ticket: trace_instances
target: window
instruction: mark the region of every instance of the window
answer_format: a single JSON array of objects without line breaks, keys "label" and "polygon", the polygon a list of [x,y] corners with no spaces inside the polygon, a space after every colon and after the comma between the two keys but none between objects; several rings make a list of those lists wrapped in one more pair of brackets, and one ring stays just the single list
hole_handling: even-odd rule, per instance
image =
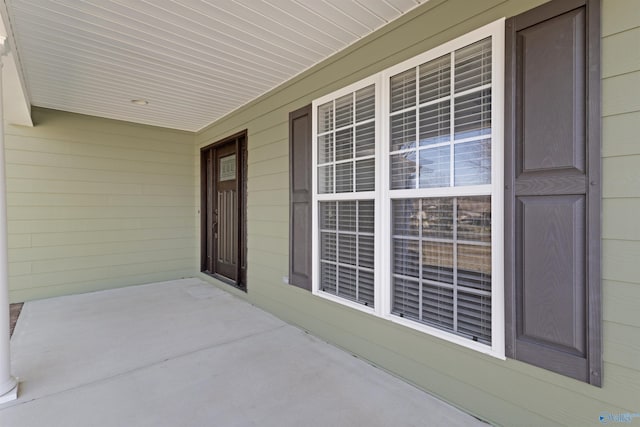
[{"label": "window", "polygon": [[375,205],[376,175],[376,135],[377,119],[376,86],[373,80],[367,80],[314,103],[314,162],[315,168],[314,203],[315,233],[318,250],[314,257],[318,264],[318,279],[317,290],[326,296],[335,297],[371,309],[375,308]]},{"label": "window", "polygon": [[313,231],[314,292],[318,295],[499,357],[504,355],[504,341],[502,277],[502,122],[493,118],[502,116],[502,100],[504,24],[501,20],[384,71],[370,78],[313,102]]}]

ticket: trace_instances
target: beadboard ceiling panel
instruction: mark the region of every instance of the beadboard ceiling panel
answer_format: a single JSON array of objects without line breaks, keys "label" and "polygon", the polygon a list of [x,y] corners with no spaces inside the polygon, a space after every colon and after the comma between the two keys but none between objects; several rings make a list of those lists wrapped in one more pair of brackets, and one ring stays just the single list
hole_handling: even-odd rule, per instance
[{"label": "beadboard ceiling panel", "polygon": [[[81,0],[5,0],[32,105],[195,132],[252,100],[428,0]],[[133,105],[134,98],[148,100],[148,105]]]}]

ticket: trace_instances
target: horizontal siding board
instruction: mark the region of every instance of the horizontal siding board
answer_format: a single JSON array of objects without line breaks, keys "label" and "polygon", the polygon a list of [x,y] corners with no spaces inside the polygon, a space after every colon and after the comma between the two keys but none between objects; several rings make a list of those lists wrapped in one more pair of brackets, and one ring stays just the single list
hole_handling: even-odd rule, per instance
[{"label": "horizontal siding board", "polygon": [[16,262],[14,263],[9,263],[8,268],[8,272],[9,276],[15,276],[26,275],[31,274],[32,270],[32,262]]},{"label": "horizontal siding board", "polygon": [[45,233],[32,236],[29,247],[45,247],[52,246],[61,247],[66,245],[71,246],[86,244],[91,244],[95,242],[105,243],[118,242],[129,242],[153,240],[195,238],[195,230],[193,227],[187,228],[147,229],[139,230],[121,230],[99,231],[72,232],[58,233]]},{"label": "horizontal siding board", "polygon": [[620,199],[607,199],[603,200],[603,218],[607,218],[603,222],[602,237],[606,239],[636,241],[640,241],[640,224],[637,220],[637,216],[640,211],[640,199],[634,198],[624,198]]},{"label": "horizontal siding board", "polygon": [[603,332],[604,342],[604,353],[603,357],[606,362],[626,368],[630,369],[636,372],[640,372],[640,334],[637,333],[637,327],[610,322],[604,322]]},{"label": "horizontal siding board", "polygon": [[[258,178],[264,175],[270,175],[275,173],[279,173],[288,172],[289,168],[288,161],[288,157],[279,157],[271,159],[258,162],[254,162],[248,170],[248,180]],[[249,152],[249,158],[252,156]]]},{"label": "horizontal siding board", "polygon": [[10,301],[15,302],[54,297],[62,295],[78,294],[140,284],[171,280],[178,278],[191,277],[193,274],[193,268],[185,268],[187,269],[167,270],[159,270],[137,275],[127,276],[112,276],[106,279],[95,280],[76,282],[70,282],[59,285],[50,285],[39,287],[24,289],[10,289]]},{"label": "horizontal siding board", "polygon": [[253,128],[250,134],[250,143],[252,150],[275,143],[283,141],[286,143],[286,139],[283,139],[283,135],[286,135],[288,128],[288,122],[285,120],[276,124],[272,124],[270,127],[258,130]]},{"label": "horizontal siding board", "polygon": [[100,218],[110,219],[111,218],[136,218],[159,217],[180,217],[192,214],[192,208],[188,207],[165,207],[161,208],[153,207],[77,207],[65,207],[51,206],[45,211],[39,207],[21,206],[8,206],[8,212],[9,218],[34,219],[63,219],[72,218],[77,219]]},{"label": "horizontal siding board", "polygon": [[624,31],[640,26],[640,8],[638,8],[637,0],[602,0],[602,35],[606,36]]},{"label": "horizontal siding board", "polygon": [[283,189],[284,190],[260,191],[254,191],[249,193],[248,202],[248,206],[254,207],[269,206],[288,206],[289,200],[289,195],[288,191]]},{"label": "horizontal siding board", "polygon": [[264,191],[279,190],[288,190],[289,181],[289,177],[288,173],[280,172],[282,173],[277,173],[266,175],[256,179],[248,180],[247,185],[249,193]]},{"label": "horizontal siding board", "polygon": [[163,175],[191,175],[191,169],[181,165],[175,165],[169,162],[165,163],[156,162],[123,160],[106,159],[98,157],[78,156],[65,154],[33,152],[14,150],[6,150],[6,162],[16,164],[54,166],[64,168],[94,169],[111,171],[132,172],[157,173],[161,170]]},{"label": "horizontal siding board", "polygon": [[288,156],[289,148],[287,141],[281,140],[276,142],[266,145],[261,146],[257,148],[252,148],[251,153],[249,160],[249,167],[256,163],[282,157],[286,158]]},{"label": "horizontal siding board", "polygon": [[166,188],[189,187],[193,187],[193,177],[188,175],[181,176],[167,175],[160,172],[151,173],[129,172],[88,169],[84,168],[62,169],[53,166],[39,165],[7,164],[7,178],[14,181],[14,186],[21,182],[27,183],[31,182],[37,192],[38,185],[46,184],[42,181],[61,181],[69,184],[78,183],[107,183],[112,185],[116,184],[143,185],[153,188],[157,187]]},{"label": "horizontal siding board", "polygon": [[154,262],[172,261],[178,259],[186,260],[192,257],[192,248],[173,249],[151,250],[133,253],[119,253],[107,255],[87,256],[82,256],[60,259],[34,261],[30,263],[30,272],[38,274],[86,269],[88,268],[111,267]]},{"label": "horizontal siding board", "polygon": [[67,207],[84,207],[97,206],[105,208],[117,206],[118,207],[182,207],[189,206],[193,207],[195,203],[191,194],[182,194],[178,196],[150,195],[91,195],[90,193],[74,194],[38,193],[9,193],[7,196],[8,203],[25,207],[50,207],[54,206]]},{"label": "horizontal siding board", "polygon": [[621,114],[640,111],[640,70],[634,72],[603,79],[602,84],[603,97],[602,102],[602,113],[604,117],[617,114]]},{"label": "horizontal siding board", "polygon": [[636,136],[640,133],[640,112],[629,113],[604,117],[602,121],[603,125],[603,140],[602,153],[604,158],[608,157],[634,155],[640,155],[640,145]]},{"label": "horizontal siding board", "polygon": [[640,46],[640,26],[635,28],[602,38],[602,76],[605,78],[632,72],[640,70],[640,49],[637,47]]},{"label": "horizontal siding board", "polygon": [[89,268],[41,273],[33,273],[27,276],[18,276],[13,278],[12,283],[12,289],[19,290],[49,286],[54,286],[69,283],[88,281],[101,279],[106,280],[112,277],[131,276],[145,273],[187,268],[191,266],[193,261],[192,257],[184,259],[176,259],[133,264],[113,265],[102,267]]},{"label": "horizontal siding board", "polygon": [[[603,198],[638,198],[640,195],[640,155],[629,155],[603,159]],[[605,223],[609,221],[605,216]]]},{"label": "horizontal siding board", "polygon": [[251,224],[253,220],[272,221],[285,221],[287,217],[289,209],[288,205],[283,205],[279,206],[267,206],[257,207],[247,206],[247,213],[249,236],[251,233]]},{"label": "horizontal siding board", "polygon": [[54,233],[84,231],[119,230],[154,229],[179,228],[186,228],[193,227],[193,219],[185,217],[176,217],[174,218],[147,218],[143,219],[137,218],[107,219],[83,219],[79,220],[71,219],[62,219],[54,220],[50,219],[32,220],[9,220],[9,234],[32,233]]},{"label": "horizontal siding board", "polygon": [[140,149],[134,142],[127,147],[120,147],[116,150],[106,140],[104,144],[87,144],[81,141],[75,142],[70,142],[66,140],[44,140],[32,137],[14,136],[6,143],[6,148],[11,150],[46,153],[64,154],[82,157],[95,157],[107,159],[127,160],[147,162],[169,163],[192,166],[193,160],[193,156],[184,150],[180,153],[174,153],[160,152]]},{"label": "horizontal siding board", "polygon": [[142,252],[167,249],[174,250],[178,250],[187,248],[194,249],[194,240],[190,238],[181,238],[179,239],[159,239],[142,241],[124,242],[111,242],[105,243],[97,242],[90,244],[17,248],[9,251],[9,262],[19,262],[39,260],[51,260],[94,255],[131,254]]},{"label": "horizontal siding board", "polygon": [[602,242],[602,277],[606,280],[634,283],[640,283],[640,264],[638,261],[640,258],[640,241],[626,240],[616,240],[604,239]]},{"label": "horizontal siding board", "polygon": [[[640,316],[638,316],[637,311],[640,306],[640,283],[634,283],[618,282],[606,279],[603,283],[603,320],[633,327],[634,328],[627,330],[633,334],[628,336],[632,339],[637,339],[640,328]],[[606,349],[604,351],[611,351]]]}]

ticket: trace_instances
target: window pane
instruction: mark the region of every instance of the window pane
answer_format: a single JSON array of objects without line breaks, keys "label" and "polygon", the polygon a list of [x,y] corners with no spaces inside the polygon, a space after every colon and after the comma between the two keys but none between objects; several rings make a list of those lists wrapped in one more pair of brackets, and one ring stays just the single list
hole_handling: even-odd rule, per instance
[{"label": "window pane", "polygon": [[338,295],[345,298],[356,301],[356,290],[357,282],[356,271],[354,268],[343,266],[338,266]]},{"label": "window pane", "polygon": [[450,101],[443,102],[429,105],[420,109],[420,145],[425,146],[450,141]]},{"label": "window pane", "polygon": [[455,98],[455,138],[456,140],[474,137],[487,136],[491,134],[491,90],[483,90]]},{"label": "window pane", "polygon": [[338,204],[338,229],[341,231],[356,231],[356,201],[339,201]]},{"label": "window pane", "polygon": [[458,244],[458,266],[457,273],[458,285],[489,292],[491,289],[491,246],[482,246]]},{"label": "window pane", "polygon": [[321,164],[331,162],[333,161],[333,133],[328,134],[324,135],[318,137],[318,163]]},{"label": "window pane", "polygon": [[415,106],[416,102],[416,72],[413,68],[390,78],[390,93],[391,97],[390,102],[390,108],[392,112]]},{"label": "window pane", "polygon": [[457,93],[491,83],[491,37],[455,51],[455,89]]},{"label": "window pane", "polygon": [[431,242],[427,241],[422,243],[422,265],[423,279],[446,283],[453,284],[454,251],[452,243]]},{"label": "window pane", "polygon": [[472,197],[461,197],[457,199],[457,235],[459,240],[473,241],[491,243],[491,200],[490,196],[474,196]]},{"label": "window pane", "polygon": [[477,185],[491,183],[491,139],[482,140],[456,144],[454,149],[455,161],[455,177],[454,181],[456,186]]},{"label": "window pane", "polygon": [[375,159],[368,159],[366,160],[361,160],[356,162],[356,191],[371,191],[375,190]]},{"label": "window pane", "polygon": [[416,187],[416,155],[415,151],[399,154],[391,155],[391,189],[407,189]]},{"label": "window pane", "polygon": [[420,179],[419,184],[421,188],[450,187],[450,148],[448,145],[440,147],[420,150]]},{"label": "window pane", "polygon": [[393,234],[399,236],[412,236],[417,237],[419,234],[419,228],[426,217],[420,209],[420,199],[401,199],[392,201],[392,214]]},{"label": "window pane", "polygon": [[336,202],[320,202],[319,207],[320,212],[319,214],[320,228],[326,230],[336,230]]},{"label": "window pane", "polygon": [[374,200],[361,200],[359,204],[358,230],[362,233],[374,233],[375,220],[374,215]]},{"label": "window pane", "polygon": [[356,236],[352,234],[346,234],[340,233],[338,236],[338,262],[345,264],[356,265]]},{"label": "window pane", "polygon": [[336,272],[337,274],[336,265],[332,264],[321,262],[320,267],[320,289],[326,292],[336,294],[336,283],[337,279]]},{"label": "window pane", "polygon": [[320,194],[333,193],[333,164],[328,166],[318,167],[318,191]]},{"label": "window pane", "polygon": [[450,85],[450,73],[451,67],[450,55],[446,55],[421,65],[419,69],[420,99],[420,103],[423,103],[444,97],[449,96],[451,88]]},{"label": "window pane", "polygon": [[318,116],[317,121],[318,133],[322,133],[333,130],[333,102],[328,102],[318,107]]},{"label": "window pane", "polygon": [[358,238],[358,266],[373,269],[374,267],[374,236],[367,236],[360,235]]},{"label": "window pane", "polygon": [[416,240],[400,239],[393,239],[393,274],[418,278],[420,269],[420,242]]},{"label": "window pane", "polygon": [[418,281],[403,279],[394,277],[392,285],[392,313],[403,317],[418,320],[420,319],[420,286]]},{"label": "window pane", "polygon": [[375,88],[373,84],[356,92],[356,122],[361,122],[366,120],[375,118]]},{"label": "window pane", "polygon": [[335,127],[336,129],[353,124],[353,94],[349,94],[340,98],[336,99],[335,104],[336,113],[335,114]]},{"label": "window pane", "polygon": [[431,284],[423,284],[422,297],[423,308],[422,313],[422,319],[424,323],[430,324],[446,330],[453,330],[453,309],[454,305],[453,290],[449,288],[441,287]]},{"label": "window pane", "polygon": [[375,122],[371,122],[364,125],[356,126],[356,156],[359,157],[375,155]]},{"label": "window pane", "polygon": [[461,291],[458,291],[458,332],[469,336],[473,339],[486,344],[491,344],[491,299],[490,295],[478,295]]},{"label": "window pane", "polygon": [[353,128],[348,128],[336,132],[336,161],[350,159],[353,157]]},{"label": "window pane", "polygon": [[374,305],[374,273],[369,271],[359,270],[358,275],[358,301],[368,306],[373,307]]},{"label": "window pane", "polygon": [[336,164],[336,193],[347,192],[353,192],[353,162],[349,162],[347,163]]},{"label": "window pane", "polygon": [[415,112],[414,110],[398,114],[391,117],[391,151],[395,151],[413,148],[416,146],[416,121]]},{"label": "window pane", "polygon": [[322,260],[329,261],[336,261],[337,250],[336,247],[336,233],[320,232],[321,248],[320,255]]},{"label": "window pane", "polygon": [[421,216],[423,217],[422,226],[422,233],[424,237],[432,238],[449,239],[453,239],[453,208],[454,198],[447,197],[443,198],[431,198],[422,200],[422,209]]}]

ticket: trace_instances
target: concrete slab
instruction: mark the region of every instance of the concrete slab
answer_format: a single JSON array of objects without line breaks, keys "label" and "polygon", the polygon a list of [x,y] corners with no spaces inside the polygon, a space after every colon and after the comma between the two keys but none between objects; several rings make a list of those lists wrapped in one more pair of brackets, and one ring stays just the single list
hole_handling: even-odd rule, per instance
[{"label": "concrete slab", "polygon": [[26,303],[12,339],[13,373],[22,381],[19,399],[0,407],[0,427],[59,426],[301,426],[464,426],[485,424],[402,381],[318,339],[231,295],[197,279],[188,279]]}]

